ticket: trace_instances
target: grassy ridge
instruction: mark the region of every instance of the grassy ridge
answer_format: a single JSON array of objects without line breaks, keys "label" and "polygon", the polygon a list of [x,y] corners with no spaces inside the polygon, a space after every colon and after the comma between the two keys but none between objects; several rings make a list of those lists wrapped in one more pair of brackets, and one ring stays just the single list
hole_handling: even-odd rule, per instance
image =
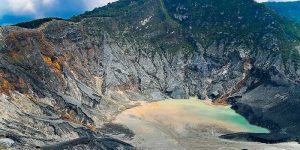
[{"label": "grassy ridge", "polygon": [[47,22],[54,20],[65,20],[61,18],[42,18],[44,19],[39,19],[27,22],[19,23],[14,26],[18,26],[20,27],[32,29],[40,27],[41,25]]}]

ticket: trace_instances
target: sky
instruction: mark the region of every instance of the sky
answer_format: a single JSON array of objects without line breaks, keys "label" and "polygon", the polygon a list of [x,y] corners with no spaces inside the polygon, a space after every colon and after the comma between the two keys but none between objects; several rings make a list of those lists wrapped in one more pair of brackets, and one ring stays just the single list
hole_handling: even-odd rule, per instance
[{"label": "sky", "polygon": [[72,16],[80,14],[86,11],[91,10],[97,7],[103,6],[110,2],[117,1],[115,0],[0,0],[0,25],[9,25],[31,20],[36,19],[47,17],[54,17],[69,18]]},{"label": "sky", "polygon": [[[69,18],[72,16],[80,14],[86,11],[91,10],[97,7],[103,6],[110,2],[117,1],[115,0],[0,0],[0,25],[9,25],[41,18],[48,17],[54,17]],[[296,0],[272,0],[271,1],[298,1]],[[270,1],[271,0],[256,0],[256,1],[261,2]]]}]

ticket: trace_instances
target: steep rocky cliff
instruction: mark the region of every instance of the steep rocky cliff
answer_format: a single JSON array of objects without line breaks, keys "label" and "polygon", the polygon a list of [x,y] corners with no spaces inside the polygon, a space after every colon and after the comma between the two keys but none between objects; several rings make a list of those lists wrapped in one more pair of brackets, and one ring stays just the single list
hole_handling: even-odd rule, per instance
[{"label": "steep rocky cliff", "polygon": [[[299,76],[300,72],[299,68],[300,32],[299,27],[281,18],[262,5],[249,0],[180,0],[121,0],[73,18],[68,21],[60,20],[53,20],[33,29],[10,26],[0,28],[0,89],[1,93],[0,102],[0,133],[2,137],[7,137],[16,141],[18,147],[39,147],[80,138],[85,138],[83,143],[71,141],[57,146],[69,146],[82,144],[87,147],[100,147],[109,149],[106,142],[113,142],[112,146],[133,149],[130,145],[117,140],[108,140],[104,132],[104,124],[112,119],[115,114],[127,108],[135,105],[138,100],[154,101],[169,98],[186,98],[197,95],[200,99],[211,98],[218,104],[232,103],[234,109],[243,115],[251,122],[268,128],[274,132],[286,133],[294,137],[300,136],[298,113],[300,102]],[[94,138],[99,140],[90,140]]]}]

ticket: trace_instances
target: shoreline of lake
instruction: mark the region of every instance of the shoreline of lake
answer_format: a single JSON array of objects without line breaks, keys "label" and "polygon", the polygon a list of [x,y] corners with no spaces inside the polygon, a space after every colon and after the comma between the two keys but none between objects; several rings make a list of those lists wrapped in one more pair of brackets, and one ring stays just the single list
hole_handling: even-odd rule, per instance
[{"label": "shoreline of lake", "polygon": [[[261,148],[300,148],[300,145],[293,142],[287,143],[271,144],[273,145],[255,142],[247,142],[223,139],[219,136],[241,132],[247,132],[251,131],[254,133],[269,133],[268,130],[263,128],[252,125],[243,117],[238,114],[228,106],[213,105],[209,100],[207,101],[199,100],[195,98],[185,100],[175,100],[171,99],[149,103],[143,102],[138,106],[126,110],[119,114],[113,122],[113,123],[122,125],[127,127],[134,132],[135,136],[131,139],[122,139],[138,148],[145,149],[206,149],[228,147],[241,148],[250,148],[254,146]],[[225,121],[229,118],[230,119],[236,120],[236,123],[231,124]],[[216,121],[209,117],[216,117],[217,120],[221,118],[221,121]],[[199,116],[202,113],[206,113],[207,117]],[[228,117],[222,120],[222,115],[219,114],[223,114]]]}]

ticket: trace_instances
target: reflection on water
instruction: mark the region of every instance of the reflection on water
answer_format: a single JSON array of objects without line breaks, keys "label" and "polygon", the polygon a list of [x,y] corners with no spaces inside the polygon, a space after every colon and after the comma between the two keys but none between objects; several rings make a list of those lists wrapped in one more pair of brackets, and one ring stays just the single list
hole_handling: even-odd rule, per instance
[{"label": "reflection on water", "polygon": [[217,106],[209,104],[207,101],[201,101],[194,98],[187,100],[168,100],[151,103],[145,103],[140,106],[124,111],[116,118],[115,123],[123,124],[127,126],[136,133],[135,145],[153,145],[160,147],[167,146],[166,149],[180,149],[180,147],[185,148],[184,144],[191,146],[191,144],[198,144],[209,140],[208,135],[213,135],[215,136],[226,133],[241,132],[268,133],[268,130],[260,127],[249,124],[247,120],[230,108],[230,106]]}]

